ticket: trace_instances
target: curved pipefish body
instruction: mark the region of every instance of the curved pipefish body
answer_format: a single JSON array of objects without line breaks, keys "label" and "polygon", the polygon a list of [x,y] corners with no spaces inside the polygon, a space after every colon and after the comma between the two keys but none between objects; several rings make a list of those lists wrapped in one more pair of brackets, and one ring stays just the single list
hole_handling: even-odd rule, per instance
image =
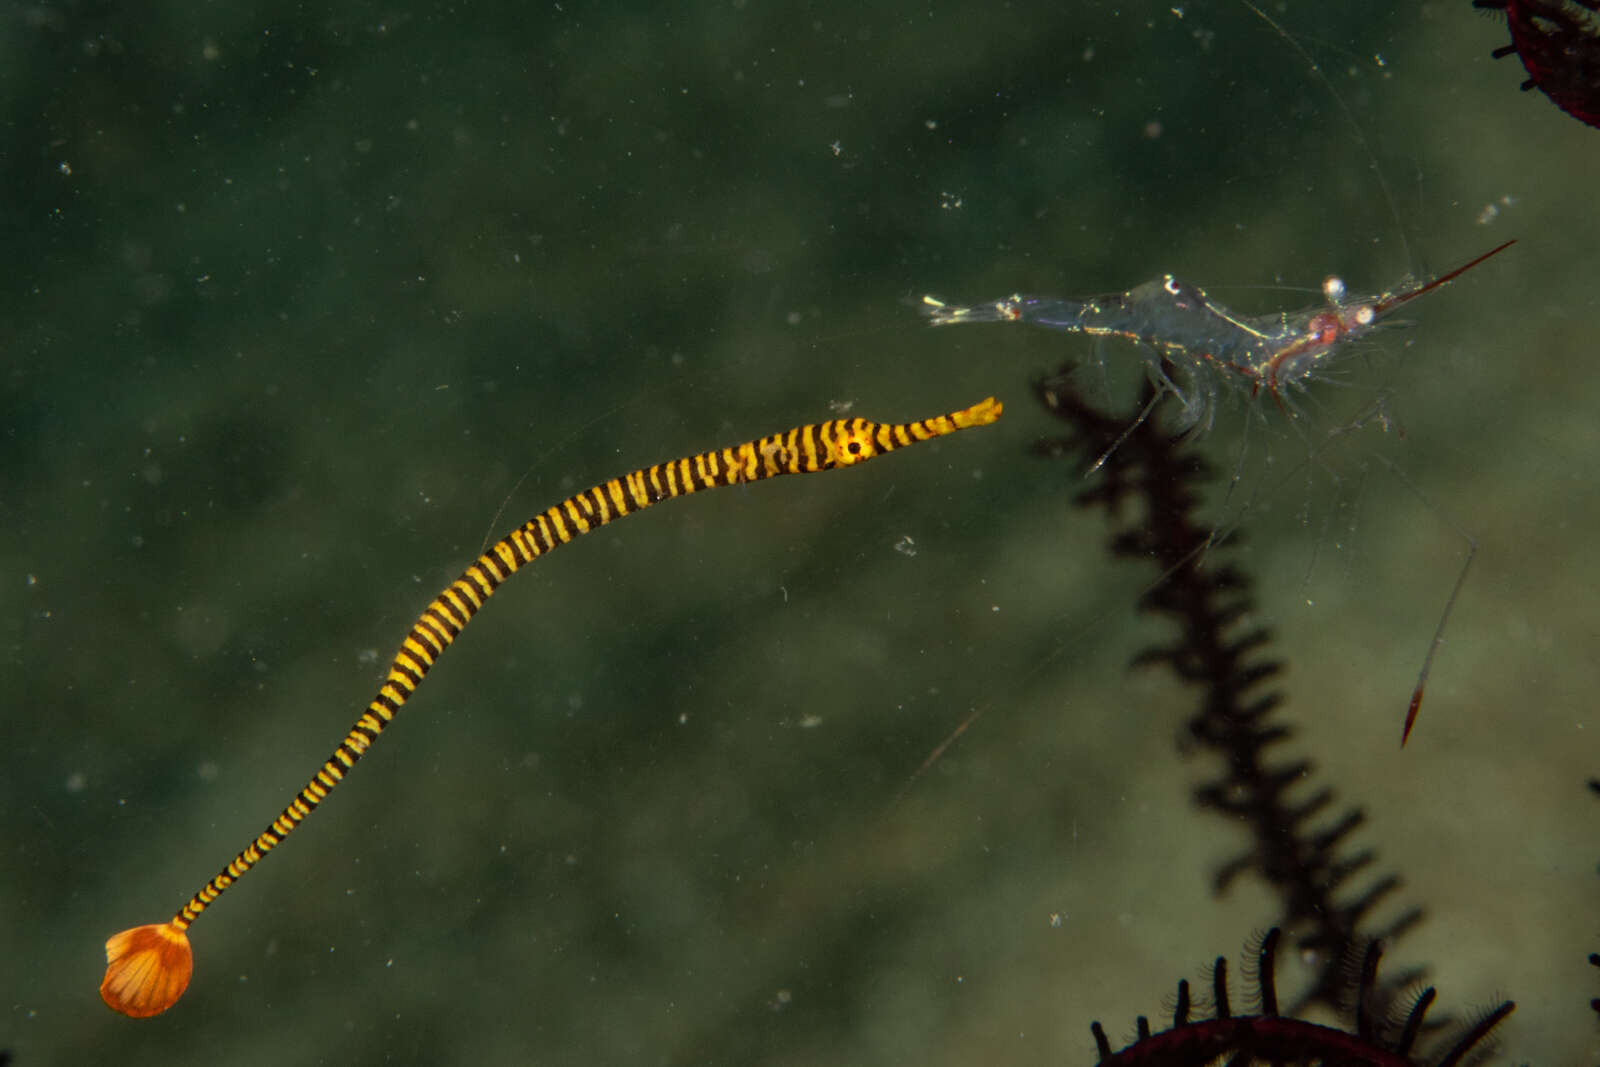
[{"label": "curved pipefish body", "polygon": [[194,967],[187,928],[225,891],[289,836],[347,776],[489,597],[519,569],[585,533],[654,504],[688,494],[790,474],[813,473],[848,467],[905,446],[997,421],[1003,406],[991,397],[962,411],[904,424],[877,423],[858,417],[799,427],[748,442],[643,468],[595,486],[542,512],[495,543],[429,603],[404,638],[382,686],[326,761],[278,816],[166,922],[126,929],[106,941],[107,968],[100,992],[108,1007],[130,1017],[149,1017],[165,1011],[185,992]]}]

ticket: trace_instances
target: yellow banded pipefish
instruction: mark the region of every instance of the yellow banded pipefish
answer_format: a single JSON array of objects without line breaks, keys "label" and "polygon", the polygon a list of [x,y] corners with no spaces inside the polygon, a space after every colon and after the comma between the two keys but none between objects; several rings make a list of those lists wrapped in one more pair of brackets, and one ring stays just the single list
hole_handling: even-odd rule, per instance
[{"label": "yellow banded pipefish", "polygon": [[271,824],[165,922],[135,927],[113,935],[106,943],[107,966],[101,996],[113,1010],[135,1018],[155,1016],[175,1004],[187,987],[193,971],[192,951],[186,930],[210,905],[298,827],[339,784],[388,725],[434,665],[497,588],[521,568],[582,534],[663,500],[787,474],[813,473],[848,467],[899,448],[998,420],[1003,405],[991,397],[963,410],[905,424],[878,423],[857,417],[798,427],[752,441],[662,463],[598,484],[540,513],[491,546],[427,605],[403,640],[384,681],[366,709],[315,774]]}]

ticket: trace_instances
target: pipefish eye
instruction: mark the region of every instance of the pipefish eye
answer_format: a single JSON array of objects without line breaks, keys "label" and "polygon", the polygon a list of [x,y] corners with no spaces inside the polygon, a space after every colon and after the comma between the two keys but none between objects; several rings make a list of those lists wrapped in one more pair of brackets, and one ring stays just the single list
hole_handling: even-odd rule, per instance
[{"label": "pipefish eye", "polygon": [[834,442],[834,459],[837,466],[848,466],[878,454],[868,425],[860,425],[861,419],[854,424],[842,421],[837,424],[837,431]]}]

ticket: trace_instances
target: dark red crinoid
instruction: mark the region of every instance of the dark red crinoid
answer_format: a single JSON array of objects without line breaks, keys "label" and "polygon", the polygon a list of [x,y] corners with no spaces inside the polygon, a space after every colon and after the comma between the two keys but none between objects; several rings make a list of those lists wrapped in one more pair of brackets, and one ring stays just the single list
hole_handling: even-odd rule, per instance
[{"label": "dark red crinoid", "polygon": [[1510,1000],[1476,1017],[1428,1055],[1416,1051],[1435,992],[1428,987],[1406,1007],[1384,1002],[1376,977],[1382,947],[1376,942],[1367,945],[1351,995],[1352,1030],[1343,1030],[1279,1014],[1274,960],[1281,935],[1274,928],[1263,938],[1255,954],[1255,1014],[1237,1015],[1231,1010],[1225,958],[1219,957],[1212,968],[1211,1018],[1194,1017],[1189,982],[1180,980],[1171,1028],[1153,1034],[1145,1016],[1137,1019],[1137,1040],[1116,1052],[1098,1020],[1091,1027],[1098,1051],[1097,1067],[1207,1067],[1214,1064],[1284,1067],[1309,1064],[1346,1067],[1458,1067],[1487,1053],[1492,1031],[1514,1010]]},{"label": "dark red crinoid", "polygon": [[1520,87],[1526,91],[1537,87],[1563,111],[1589,125],[1600,128],[1600,0],[1472,0],[1476,8],[1504,12],[1513,42],[1492,52],[1497,59],[1516,52],[1530,77]]}]

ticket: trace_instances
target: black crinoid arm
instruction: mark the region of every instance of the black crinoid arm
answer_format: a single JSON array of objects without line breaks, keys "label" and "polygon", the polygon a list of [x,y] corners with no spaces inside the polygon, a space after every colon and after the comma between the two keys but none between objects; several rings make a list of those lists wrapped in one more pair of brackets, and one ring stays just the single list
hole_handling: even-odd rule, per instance
[{"label": "black crinoid arm", "polygon": [[[1179,980],[1170,1026],[1156,1031],[1144,1015],[1136,1019],[1136,1040],[1115,1052],[1100,1021],[1091,1024],[1100,1067],[1201,1067],[1208,1064],[1251,1065],[1320,1064],[1359,1067],[1449,1067],[1478,1062],[1493,1049],[1493,1031],[1516,1007],[1508,1000],[1430,1041],[1423,1038],[1436,993],[1430,986],[1411,997],[1408,1003],[1379,1009],[1387,1000],[1378,977],[1382,944],[1370,941],[1361,951],[1358,966],[1349,972],[1344,993],[1352,1008],[1349,1028],[1334,1027],[1280,1013],[1276,976],[1280,931],[1274,927],[1263,936],[1246,959],[1247,978],[1253,987],[1243,991],[1256,1010],[1241,1015],[1233,1010],[1226,957],[1218,957],[1212,966],[1208,990],[1193,996],[1188,980]],[[1197,1003],[1208,998],[1210,1010],[1199,1010]]]},{"label": "black crinoid arm", "polygon": [[[1360,807],[1334,808],[1335,790],[1310,782],[1313,761],[1280,754],[1293,732],[1280,716],[1283,695],[1271,686],[1282,666],[1270,654],[1271,632],[1248,622],[1254,606],[1251,579],[1227,558],[1238,532],[1222,540],[1199,514],[1203,489],[1213,476],[1193,445],[1163,427],[1159,418],[1141,418],[1153,396],[1149,390],[1128,412],[1110,412],[1084,399],[1069,368],[1037,384],[1038,398],[1066,427],[1066,434],[1039,443],[1041,453],[1077,461],[1070,475],[1079,507],[1105,509],[1112,527],[1111,555],[1154,565],[1156,580],[1138,605],[1175,623],[1176,637],[1139,655],[1138,665],[1167,668],[1199,697],[1183,731],[1188,746],[1215,754],[1220,770],[1194,788],[1197,804],[1250,827],[1251,846],[1219,867],[1213,885],[1220,894],[1242,873],[1253,870],[1277,892],[1282,908],[1273,921],[1303,954],[1318,961],[1318,975],[1295,1007],[1314,1001],[1338,1009],[1345,1006],[1344,960],[1371,941],[1391,942],[1421,919],[1421,909],[1409,909],[1379,926],[1372,925],[1373,909],[1401,884],[1394,874],[1358,879],[1375,861],[1373,850],[1351,846],[1351,837],[1366,819]],[[1375,992],[1393,1001],[1419,974],[1398,973],[1380,983]],[[1098,457],[1100,465],[1086,482],[1080,470]]]}]

